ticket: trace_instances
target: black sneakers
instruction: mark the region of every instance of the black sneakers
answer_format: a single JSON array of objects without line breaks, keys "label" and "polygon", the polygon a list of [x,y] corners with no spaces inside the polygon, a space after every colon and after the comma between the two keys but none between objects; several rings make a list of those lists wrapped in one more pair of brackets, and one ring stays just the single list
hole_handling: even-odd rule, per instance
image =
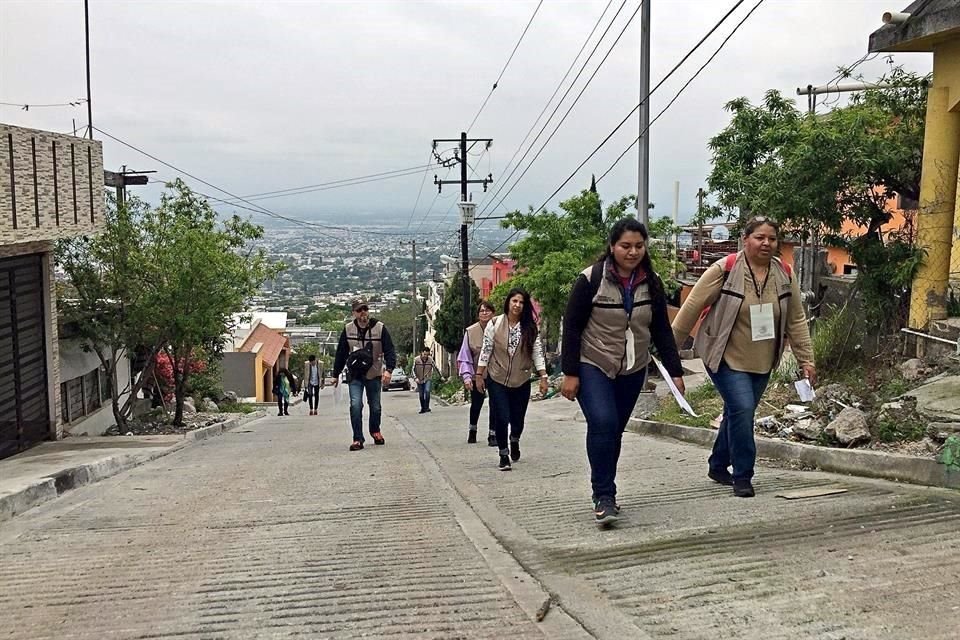
[{"label": "black sneakers", "polygon": [[727,470],[718,470],[710,469],[707,474],[710,479],[720,484],[731,486],[734,484],[732,476]]},{"label": "black sneakers", "polygon": [[477,441],[477,434],[476,430],[469,430],[468,438],[467,442],[470,443],[476,443]]},{"label": "black sneakers", "polygon": [[487,443],[489,447],[495,447],[499,446],[497,444],[496,435],[492,433],[491,432],[488,436]]},{"label": "black sneakers", "polygon": [[498,468],[502,471],[507,471],[512,470],[512,466],[509,457],[505,455],[500,455],[500,458]]},{"label": "black sneakers", "polygon": [[610,525],[618,521],[618,515],[619,510],[614,499],[608,496],[603,496],[596,500],[594,510],[595,520],[598,526],[605,527]]},{"label": "black sneakers", "polygon": [[736,497],[746,498],[755,497],[755,492],[751,482],[749,479],[739,479],[733,481],[733,492]]},{"label": "black sneakers", "polygon": [[518,441],[510,441],[510,455],[511,459],[515,462],[519,460],[521,456],[521,454]]}]

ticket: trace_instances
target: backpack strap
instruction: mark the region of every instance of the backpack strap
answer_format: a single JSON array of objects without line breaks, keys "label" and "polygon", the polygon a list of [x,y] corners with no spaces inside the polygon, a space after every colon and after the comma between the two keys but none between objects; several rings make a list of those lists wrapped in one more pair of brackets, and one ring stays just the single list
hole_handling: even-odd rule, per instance
[{"label": "backpack strap", "polygon": [[590,285],[590,299],[593,300],[597,293],[601,284],[603,277],[603,272],[605,261],[600,261],[593,265],[587,277],[588,282]]},{"label": "backpack strap", "polygon": [[[739,253],[731,253],[726,256],[724,260],[723,268],[725,275],[724,282],[721,287],[725,284],[730,272],[732,271],[736,263]],[[711,310],[713,305],[707,305],[701,312],[698,322],[702,323]]]}]

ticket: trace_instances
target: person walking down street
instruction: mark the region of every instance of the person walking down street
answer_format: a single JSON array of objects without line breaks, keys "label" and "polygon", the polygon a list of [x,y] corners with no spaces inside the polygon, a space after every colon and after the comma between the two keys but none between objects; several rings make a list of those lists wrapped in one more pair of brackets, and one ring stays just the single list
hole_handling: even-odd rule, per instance
[{"label": "person walking down street", "polygon": [[790,267],[777,257],[780,227],[775,221],[760,215],[747,221],[743,231],[743,250],[711,265],[698,281],[672,324],[677,345],[682,345],[702,315],[694,346],[724,403],[723,416],[708,463],[708,477],[721,484],[731,485],[737,497],[753,497],[755,493],[752,483],[756,454],[754,435],[755,412],[773,369],[777,367],[788,340],[804,377],[813,385],[817,381],[810,336],[801,302],[799,287]]},{"label": "person walking down street", "polygon": [[280,368],[275,379],[272,391],[278,403],[278,416],[289,416],[288,410],[290,397],[297,392],[296,382],[289,370],[285,368]]},{"label": "person walking down street", "polygon": [[437,368],[436,364],[430,355],[429,349],[424,348],[419,356],[414,360],[413,373],[417,385],[421,408],[419,413],[423,414],[431,411],[430,406],[430,400],[432,384],[432,377]]},{"label": "person walking down street", "polygon": [[305,387],[306,391],[309,411],[309,415],[317,415],[317,411],[319,400],[319,391],[325,387],[324,378],[324,373],[322,367],[314,354],[310,354],[307,361],[304,364],[304,370],[302,379],[302,383]]},{"label": "person walking down street", "polygon": [[[466,390],[470,395],[470,405],[467,443],[476,443],[479,418],[486,397],[484,393],[477,389],[474,383],[483,341],[484,330],[495,313],[495,307],[487,300],[480,300],[478,312],[478,322],[467,327],[457,359],[458,367],[458,372],[462,379]],[[491,413],[489,422],[487,444],[492,447],[498,446]]]},{"label": "person walking down street", "polygon": [[381,396],[382,388],[389,385],[392,370],[396,365],[396,355],[390,334],[383,323],[369,315],[369,306],[365,300],[357,299],[352,302],[353,319],[341,332],[336,353],[333,372],[335,388],[339,383],[340,373],[346,369],[350,401],[350,415],[353,437],[349,450],[356,451],[363,449],[364,439],[362,427],[364,392],[369,404],[369,432],[376,445],[386,444],[381,431]]},{"label": "person walking down street", "polygon": [[663,283],[654,271],[647,248],[648,234],[646,227],[635,219],[629,218],[616,223],[610,232],[605,257],[582,271],[574,283],[564,315],[561,365],[564,376],[560,393],[569,400],[578,400],[587,424],[586,446],[591,472],[592,497],[596,523],[607,527],[618,520],[616,475],[624,431],[645,383],[652,343],[679,390],[684,391],[683,370],[667,314],[667,304]]},{"label": "person walking down street", "polygon": [[548,390],[548,379],[541,343],[529,293],[518,287],[510,290],[504,303],[503,313],[492,320],[485,329],[474,382],[479,391],[489,390],[491,414],[496,435],[500,470],[511,470],[511,460],[515,462],[521,458],[519,443],[524,427],[525,416],[531,395],[530,382],[532,369],[540,374],[540,391],[543,396]]}]

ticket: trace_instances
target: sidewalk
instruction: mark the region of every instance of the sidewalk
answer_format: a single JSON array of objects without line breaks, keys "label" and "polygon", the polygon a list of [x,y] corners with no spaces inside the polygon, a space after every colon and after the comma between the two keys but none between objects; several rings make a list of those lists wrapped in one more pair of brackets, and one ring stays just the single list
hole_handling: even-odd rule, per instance
[{"label": "sidewalk", "polygon": [[[731,490],[705,478],[707,448],[626,433],[618,476],[621,521],[616,529],[598,531],[592,518],[584,423],[572,420],[578,405],[558,398],[531,404],[521,445],[522,457],[509,472],[497,471],[495,450],[480,444],[466,445],[466,407],[438,408],[424,416],[398,416],[406,429],[419,441],[452,485],[516,559],[542,583],[564,609],[596,637],[673,638],[735,637],[745,639],[953,638],[956,627],[941,624],[946,611],[959,616],[960,585],[954,580],[960,564],[956,531],[960,523],[960,496],[955,492],[817,472],[805,472],[762,466],[757,469],[755,499],[734,499]],[[810,497],[788,500],[777,496],[801,491]]]},{"label": "sidewalk", "polygon": [[94,483],[172,452],[199,440],[211,437],[266,415],[263,411],[233,417],[225,423],[202,428],[180,435],[94,437],[71,437],[63,440],[43,443],[15,456],[0,461],[0,523],[10,519],[79,486]]}]

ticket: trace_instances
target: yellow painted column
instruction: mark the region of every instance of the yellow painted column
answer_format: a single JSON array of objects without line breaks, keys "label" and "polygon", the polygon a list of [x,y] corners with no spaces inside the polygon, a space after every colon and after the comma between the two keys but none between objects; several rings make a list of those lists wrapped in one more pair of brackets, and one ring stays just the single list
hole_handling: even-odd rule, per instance
[{"label": "yellow painted column", "polygon": [[946,318],[947,289],[951,265],[951,247],[956,256],[960,256],[955,230],[956,219],[958,167],[960,163],[960,70],[960,40],[937,47],[934,52],[933,82],[929,91],[926,119],[917,233],[917,244],[926,250],[927,255],[913,283],[911,298],[909,323],[912,328],[925,329],[931,320]]}]

